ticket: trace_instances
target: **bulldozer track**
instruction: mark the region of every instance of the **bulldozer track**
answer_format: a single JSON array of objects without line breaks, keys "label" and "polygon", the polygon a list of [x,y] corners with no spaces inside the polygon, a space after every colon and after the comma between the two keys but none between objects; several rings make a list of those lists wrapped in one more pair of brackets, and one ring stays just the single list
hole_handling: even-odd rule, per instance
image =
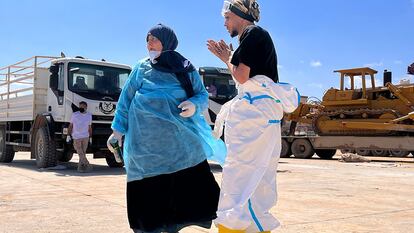
[{"label": "bulldozer track", "polygon": [[[354,116],[361,115],[365,113],[369,117],[360,119],[379,119],[377,118],[372,118],[372,116],[378,117],[385,113],[389,113],[393,114],[396,118],[402,115],[396,111],[392,109],[377,109],[359,108],[361,109],[343,110],[327,111],[323,111],[313,115],[312,120],[312,125],[315,131],[318,135],[325,136],[333,136],[337,135],[350,136],[363,136],[382,135],[380,134],[387,135],[395,135],[388,131],[384,130],[383,132],[378,130],[364,130],[366,129],[358,130],[353,130],[347,131],[338,129],[334,131],[331,131],[322,133],[321,129],[318,126],[318,121],[322,117],[326,116],[330,118],[337,116],[339,117],[342,114],[346,116],[343,120],[351,119],[350,116]],[[354,119],[356,118],[351,118]]]}]

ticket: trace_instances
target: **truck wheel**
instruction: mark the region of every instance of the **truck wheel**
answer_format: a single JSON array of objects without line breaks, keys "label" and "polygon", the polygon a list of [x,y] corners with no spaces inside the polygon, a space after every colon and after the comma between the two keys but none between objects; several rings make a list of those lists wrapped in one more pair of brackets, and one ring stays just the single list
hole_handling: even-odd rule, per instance
[{"label": "truck wheel", "polygon": [[372,155],[371,150],[363,149],[356,149],[356,153],[359,155],[364,156],[370,156]]},{"label": "truck wheel", "polygon": [[119,168],[124,166],[124,163],[123,162],[121,163],[116,162],[114,155],[110,152],[106,152],[108,153],[105,153],[105,158],[107,163],[109,167],[114,168]]},{"label": "truck wheel", "polygon": [[58,155],[58,160],[61,162],[68,162],[72,159],[73,155],[73,152],[65,151],[61,152],[59,152]]},{"label": "truck wheel", "polygon": [[281,152],[280,157],[283,158],[289,158],[292,154],[291,150],[291,146],[289,142],[287,140],[283,139],[282,138],[281,145]]},{"label": "truck wheel", "polygon": [[12,162],[13,159],[15,154],[15,151],[14,151],[12,146],[6,145],[6,131],[4,126],[0,126],[0,162],[4,163],[8,163]]},{"label": "truck wheel", "polygon": [[371,151],[373,156],[377,156],[380,157],[385,156],[390,152],[387,150],[375,149],[377,150],[373,150]]},{"label": "truck wheel", "polygon": [[405,150],[390,150],[389,153],[390,151],[390,156],[397,157],[406,157],[408,156],[410,152]]},{"label": "truck wheel", "polygon": [[40,168],[52,167],[57,165],[57,155],[56,151],[55,142],[54,140],[49,140],[49,132],[47,128],[43,127],[38,129],[36,133],[35,144],[35,151],[37,167]]},{"label": "truck wheel", "polygon": [[322,159],[332,159],[332,158],[336,153],[336,149],[316,149],[315,152],[318,156],[319,157]]},{"label": "truck wheel", "polygon": [[297,158],[301,158],[305,159],[310,158],[313,156],[314,152],[314,150],[310,142],[306,139],[297,139],[295,140],[294,140],[291,147],[293,155]]}]

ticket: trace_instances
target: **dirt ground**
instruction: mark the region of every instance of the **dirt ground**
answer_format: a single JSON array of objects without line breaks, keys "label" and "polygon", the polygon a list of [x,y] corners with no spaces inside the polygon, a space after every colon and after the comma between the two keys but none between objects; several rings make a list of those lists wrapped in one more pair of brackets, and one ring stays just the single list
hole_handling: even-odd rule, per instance
[{"label": "dirt ground", "polygon": [[[283,224],[276,232],[280,233],[307,232],[405,232],[414,232],[414,158],[370,158],[375,161],[368,163],[346,163],[338,162],[338,155],[332,160],[328,161],[315,158],[308,160],[290,158],[281,160],[278,171],[278,179],[279,201],[272,211]],[[86,232],[115,233],[131,232],[127,224],[125,197],[125,170],[120,168],[116,169],[108,168],[104,159],[90,159],[95,171],[89,173],[81,174],[76,171],[77,161],[76,154],[71,162],[62,164],[68,169],[60,170],[40,170],[36,168],[35,161],[29,159],[29,153],[16,153],[14,162],[7,164],[0,164],[0,232]],[[218,232],[213,225],[210,230],[193,227],[186,228],[181,231],[185,233],[210,232]],[[219,184],[221,179],[221,168],[213,165],[214,174]]]}]

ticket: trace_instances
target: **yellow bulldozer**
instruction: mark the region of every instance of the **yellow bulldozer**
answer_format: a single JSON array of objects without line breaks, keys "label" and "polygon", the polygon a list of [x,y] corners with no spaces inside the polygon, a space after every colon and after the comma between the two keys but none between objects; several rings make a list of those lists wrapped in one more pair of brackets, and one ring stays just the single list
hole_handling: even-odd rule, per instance
[{"label": "yellow bulldozer", "polygon": [[[309,104],[303,104],[293,113],[288,115],[287,118],[294,121],[310,123],[317,134],[322,136],[329,135],[358,135],[362,136],[375,135],[409,135],[414,133],[414,84],[405,84],[395,85],[391,83],[391,72],[384,71],[384,86],[376,86],[375,79],[376,70],[366,67],[361,68],[338,70],[334,71],[340,74],[340,85],[339,89],[331,88],[324,94],[322,101],[319,105]],[[356,88],[355,82],[357,77],[361,78],[361,88]],[[366,77],[370,77],[370,81],[371,86],[367,88]],[[346,89],[345,84],[347,78],[349,78],[350,87]]]},{"label": "yellow bulldozer", "polygon": [[[364,155],[372,154],[377,155],[389,153],[397,155],[409,154],[412,149],[411,142],[414,135],[414,84],[404,81],[397,85],[392,84],[392,72],[384,71],[383,85],[379,86],[375,84],[377,71],[368,67],[338,70],[333,71],[340,74],[340,83],[339,88],[331,88],[326,91],[320,103],[303,103],[292,113],[285,116],[286,121],[291,122],[290,133],[285,138],[285,151],[289,151],[286,156],[291,152],[298,157],[310,157],[314,149],[318,155],[318,149],[323,149],[321,155],[329,150],[329,156],[318,156],[328,158],[333,156],[335,149],[342,149],[357,150],[359,154]],[[299,124],[308,124],[317,137],[295,138],[295,126]]]}]

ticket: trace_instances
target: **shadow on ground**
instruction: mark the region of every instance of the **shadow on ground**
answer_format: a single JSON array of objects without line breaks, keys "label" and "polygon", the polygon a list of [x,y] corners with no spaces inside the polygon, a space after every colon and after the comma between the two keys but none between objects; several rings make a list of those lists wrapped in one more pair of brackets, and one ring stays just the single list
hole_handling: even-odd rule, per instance
[{"label": "shadow on ground", "polygon": [[106,165],[95,164],[90,160],[93,167],[93,171],[86,173],[79,173],[77,170],[78,162],[61,162],[55,169],[51,168],[41,169],[37,168],[35,160],[31,160],[29,159],[25,160],[19,159],[14,161],[10,163],[0,163],[0,167],[4,166],[23,169],[40,172],[45,172],[54,173],[58,176],[96,176],[119,175],[125,175],[125,168],[111,168]]}]

